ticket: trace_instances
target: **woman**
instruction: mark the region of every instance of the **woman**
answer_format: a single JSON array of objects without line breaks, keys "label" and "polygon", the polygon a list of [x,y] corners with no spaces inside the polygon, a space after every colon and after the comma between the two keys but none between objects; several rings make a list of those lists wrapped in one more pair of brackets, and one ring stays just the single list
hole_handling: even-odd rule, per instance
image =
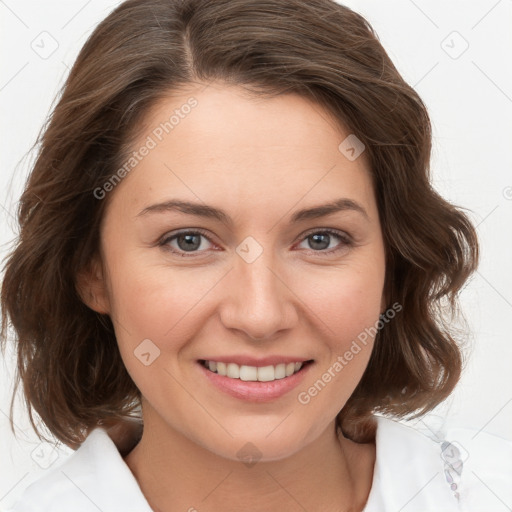
[{"label": "woman", "polygon": [[[450,395],[461,374],[462,351],[440,311],[456,313],[458,292],[477,266],[478,248],[475,230],[466,216],[436,193],[429,183],[430,121],[422,100],[401,77],[363,17],[331,1],[128,0],[101,22],[81,51],[41,141],[41,149],[20,204],[20,242],[7,261],[2,294],[4,336],[10,321],[17,335],[18,370],[27,402],[57,439],[78,451],[27,489],[14,510],[228,511],[233,510],[463,510],[484,498],[471,471],[464,471],[463,448],[442,438],[432,441],[392,419],[423,416]],[[504,442],[500,454],[512,453]]]}]

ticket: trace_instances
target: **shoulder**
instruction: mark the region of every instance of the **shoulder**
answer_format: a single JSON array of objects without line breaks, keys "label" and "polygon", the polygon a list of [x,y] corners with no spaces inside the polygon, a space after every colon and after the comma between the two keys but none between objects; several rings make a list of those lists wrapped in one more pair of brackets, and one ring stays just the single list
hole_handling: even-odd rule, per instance
[{"label": "shoulder", "polygon": [[28,486],[14,506],[6,512],[70,512],[84,512],[95,511],[112,512],[123,511],[152,512],[141,491],[135,478],[124,461],[115,444],[104,429],[96,428],[89,435],[82,445],[59,465],[52,468],[40,478]]},{"label": "shoulder", "polygon": [[[424,429],[420,430],[391,419],[378,417],[376,444],[376,457],[373,482],[365,512],[400,510],[404,512],[411,511],[482,511],[490,512],[504,510],[512,503],[512,497],[505,483],[512,480],[512,442],[497,437],[467,429],[450,429],[445,433]],[[489,493],[489,489],[482,483],[485,477],[501,496],[502,503]],[[489,464],[493,457],[497,464]]]}]

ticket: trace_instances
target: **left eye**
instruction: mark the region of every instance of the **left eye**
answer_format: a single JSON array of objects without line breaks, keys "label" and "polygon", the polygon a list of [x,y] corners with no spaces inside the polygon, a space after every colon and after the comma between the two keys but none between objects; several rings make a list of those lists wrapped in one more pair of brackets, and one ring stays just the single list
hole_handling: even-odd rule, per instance
[{"label": "left eye", "polygon": [[[322,231],[310,232],[304,239],[303,243],[307,243],[309,247],[307,249],[317,252],[335,252],[343,248],[351,245],[351,242],[347,235],[345,235],[336,231],[328,230]],[[342,242],[334,245],[335,249],[330,245],[334,238]]]}]

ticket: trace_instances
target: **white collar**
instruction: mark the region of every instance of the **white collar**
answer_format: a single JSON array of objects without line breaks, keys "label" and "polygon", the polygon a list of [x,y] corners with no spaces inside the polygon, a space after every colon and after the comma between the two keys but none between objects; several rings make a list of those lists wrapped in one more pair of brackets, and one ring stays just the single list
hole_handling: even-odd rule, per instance
[{"label": "white collar", "polygon": [[[75,512],[152,512],[135,478],[112,440],[103,428],[99,427],[92,431],[82,445],[61,464],[48,470],[46,474],[27,488],[12,512],[69,512],[71,508]],[[440,445],[410,427],[389,419],[377,416],[376,459],[372,487],[364,512],[391,512],[424,511],[451,512],[459,510],[457,501],[450,490],[445,478]]]},{"label": "white collar", "polygon": [[105,430],[99,427],[91,431],[86,439],[76,451],[68,456],[64,462],[57,467],[53,467],[39,479],[27,487],[20,502],[14,507],[13,512],[79,512],[152,512],[133,474],[123,459],[116,446]]},{"label": "white collar", "polygon": [[448,484],[444,472],[441,445],[411,427],[390,419],[378,416],[377,420],[378,424],[376,438],[376,457],[372,486],[364,512],[400,512],[425,511],[450,512],[459,510],[459,505]]}]

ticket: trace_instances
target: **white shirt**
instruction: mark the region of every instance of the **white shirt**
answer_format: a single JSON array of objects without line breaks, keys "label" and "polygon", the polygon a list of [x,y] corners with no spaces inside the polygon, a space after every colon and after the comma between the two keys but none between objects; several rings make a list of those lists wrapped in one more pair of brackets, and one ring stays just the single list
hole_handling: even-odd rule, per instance
[{"label": "white shirt", "polygon": [[[379,416],[376,439],[376,457],[372,486],[364,512],[505,512],[512,509],[512,442],[486,433],[465,429],[452,429],[447,436],[450,445],[445,445],[411,427]],[[99,427],[91,432],[80,448],[27,487],[18,501],[8,512],[152,512],[135,478],[106,431]],[[455,478],[459,498],[455,496],[446,478]],[[200,496],[203,490],[197,489]]]}]

